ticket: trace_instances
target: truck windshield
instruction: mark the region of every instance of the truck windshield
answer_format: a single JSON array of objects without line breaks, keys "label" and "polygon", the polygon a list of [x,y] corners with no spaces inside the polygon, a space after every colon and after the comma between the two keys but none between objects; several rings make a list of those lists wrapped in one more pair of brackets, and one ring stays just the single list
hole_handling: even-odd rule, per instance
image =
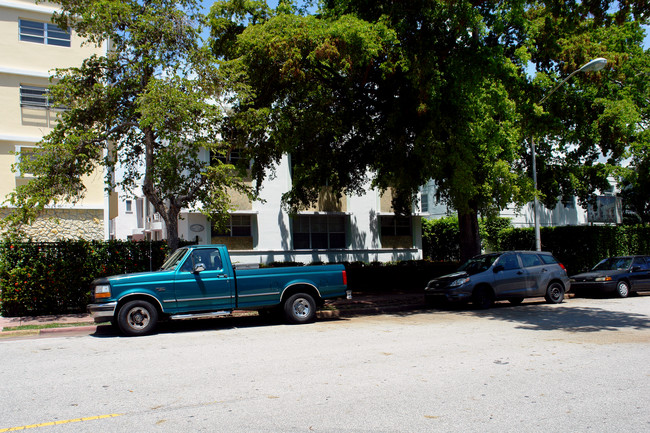
[{"label": "truck windshield", "polygon": [[632,262],[632,258],[626,257],[615,257],[606,259],[597,264],[592,270],[594,271],[613,270],[624,270],[629,268]]},{"label": "truck windshield", "polygon": [[490,254],[488,255],[477,256],[469,260],[462,265],[458,270],[460,272],[466,272],[470,275],[473,275],[477,273],[482,272],[490,268],[490,267],[499,256],[501,254]]},{"label": "truck windshield", "polygon": [[161,270],[171,270],[175,269],[187,252],[189,250],[186,248],[179,248],[164,262],[160,269]]}]

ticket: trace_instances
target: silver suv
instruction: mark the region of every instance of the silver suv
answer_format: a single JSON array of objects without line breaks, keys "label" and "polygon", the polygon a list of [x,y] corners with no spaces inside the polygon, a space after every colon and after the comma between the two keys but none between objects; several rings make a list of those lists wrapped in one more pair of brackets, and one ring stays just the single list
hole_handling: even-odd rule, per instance
[{"label": "silver suv", "polygon": [[495,300],[506,299],[515,304],[521,303],[525,297],[544,297],[548,303],[562,303],[565,293],[571,288],[565,267],[548,252],[520,251],[507,251],[476,256],[461,266],[456,273],[439,277],[429,281],[425,289],[425,299],[429,305],[445,301],[471,302],[478,308],[490,308]]}]

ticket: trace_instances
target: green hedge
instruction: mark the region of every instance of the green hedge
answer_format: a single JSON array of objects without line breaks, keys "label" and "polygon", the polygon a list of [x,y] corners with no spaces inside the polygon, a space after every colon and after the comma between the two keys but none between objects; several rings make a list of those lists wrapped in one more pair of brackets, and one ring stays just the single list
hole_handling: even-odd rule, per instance
[{"label": "green hedge", "polygon": [[[566,267],[570,275],[578,273],[591,268],[602,259],[611,256],[641,254],[650,254],[650,226],[565,226],[561,227],[542,227],[540,233],[543,250],[553,253]],[[505,250],[532,250],[535,244],[533,228],[511,228],[501,232],[500,246]]]},{"label": "green hedge", "polygon": [[[428,260],[409,260],[405,261],[384,263],[380,262],[347,262],[339,263],[345,265],[348,282],[348,288],[354,292],[367,294],[416,291],[423,290],[429,280],[435,277],[454,272],[459,264],[454,261],[435,262]],[[276,267],[305,266],[302,262],[274,262],[260,267]],[[313,262],[308,265],[325,264],[321,262]]]},{"label": "green hedge", "polygon": [[[577,226],[545,227],[541,228],[542,250],[552,252],[566,267],[570,275],[589,269],[604,258],[617,255],[650,254],[650,226]],[[424,255],[427,259],[448,261],[459,259],[459,235],[457,217],[448,217],[437,220],[424,220],[423,225],[423,245]],[[489,251],[520,250],[533,250],[535,246],[534,228],[512,228],[507,218],[480,220],[480,227],[484,250]]]},{"label": "green hedge", "polygon": [[383,264],[375,263],[359,265],[354,263],[346,264],[346,270],[348,281],[348,288],[354,292],[359,292],[368,294],[373,293],[416,292],[423,291],[428,281],[433,278],[453,272],[457,269],[459,263],[450,261],[444,262],[436,262],[424,260],[406,261],[395,263]]},{"label": "green hedge", "polygon": [[422,224],[423,250],[424,257],[436,261],[458,261],[460,256],[459,239],[459,231],[458,218],[453,216],[442,218],[433,220],[429,220],[423,219]]},{"label": "green hedge", "polygon": [[[168,248],[165,242],[135,242],[113,241],[106,242],[64,241],[53,243],[14,243],[7,241],[0,244],[0,313],[6,317],[14,316],[77,313],[85,312],[89,300],[89,286],[93,279],[104,276],[153,270],[160,267],[168,253]],[[457,263],[424,261],[420,260],[385,264],[354,262],[345,264],[347,271],[349,288],[355,292],[378,293],[421,290],[431,278],[451,272],[457,267]],[[300,262],[279,262],[267,266],[303,266]]]},{"label": "green hedge", "polygon": [[[423,220],[422,228],[423,244],[423,253],[425,258],[436,261],[458,261],[460,258],[460,251],[459,242],[460,234],[458,220],[457,216],[451,216],[433,220]],[[509,218],[499,217],[492,217],[479,219],[479,228],[484,250],[497,251],[501,249],[499,244],[501,239],[501,233],[504,229],[511,228],[511,223]]]},{"label": "green hedge", "polygon": [[14,243],[7,241],[0,244],[0,311],[3,316],[11,316],[74,313],[84,312],[89,299],[89,284],[95,278],[117,274],[145,271],[159,268],[168,252],[168,248],[165,242],[129,242],[117,241],[99,242],[77,241],[64,241],[53,243]]}]

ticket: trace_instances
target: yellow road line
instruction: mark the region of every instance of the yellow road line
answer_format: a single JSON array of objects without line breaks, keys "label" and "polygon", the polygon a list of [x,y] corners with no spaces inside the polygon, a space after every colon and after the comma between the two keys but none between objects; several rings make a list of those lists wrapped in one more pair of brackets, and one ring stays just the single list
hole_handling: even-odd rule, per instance
[{"label": "yellow road line", "polygon": [[102,415],[89,417],[85,417],[67,420],[63,420],[29,425],[22,426],[9,428],[0,429],[0,433],[18,431],[34,428],[65,424],[77,422],[89,421],[117,417],[123,414],[109,414],[107,415]]}]

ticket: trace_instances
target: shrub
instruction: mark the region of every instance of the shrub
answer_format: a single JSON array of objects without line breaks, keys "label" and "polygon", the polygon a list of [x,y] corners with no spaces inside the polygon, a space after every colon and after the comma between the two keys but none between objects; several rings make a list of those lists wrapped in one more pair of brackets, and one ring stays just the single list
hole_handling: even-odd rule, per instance
[{"label": "shrub", "polygon": [[[561,227],[543,227],[540,234],[542,243],[542,250],[551,252],[566,266],[568,273],[572,275],[591,268],[601,260],[609,256],[641,254],[650,254],[650,226],[563,226]],[[503,250],[518,249],[530,250],[534,249],[534,230],[529,228],[504,230],[500,242]]]},{"label": "shrub", "polygon": [[459,239],[460,235],[457,216],[451,216],[433,220],[422,220],[423,252],[425,258],[435,261],[458,261],[460,257]]},{"label": "shrub", "polygon": [[[650,226],[577,226],[541,227],[542,250],[552,252],[566,267],[570,275],[589,269],[604,258],[617,255],[650,254]],[[513,228],[507,218],[496,218],[481,220],[481,235],[483,239],[483,249],[491,251],[518,250],[535,250],[535,237],[533,228]],[[459,238],[456,219],[451,217],[433,221],[423,221],[423,248],[425,258],[433,260],[458,260]]]},{"label": "shrub", "polygon": [[512,224],[510,218],[502,217],[490,217],[486,218],[482,218],[479,222],[479,226],[480,234],[482,239],[483,249],[487,251],[500,251],[502,250],[500,242],[503,231],[512,228]]},{"label": "shrub", "polygon": [[93,242],[80,240],[78,241],[62,241],[54,243],[17,243],[6,241],[0,244],[0,312],[5,316],[55,314],[84,312],[89,299],[89,286],[93,279],[104,276],[124,273],[139,272],[159,268],[169,251],[165,242],[125,242],[121,241]]},{"label": "shrub", "polygon": [[[460,245],[459,247],[460,233],[457,215],[433,220],[423,220],[422,228],[423,244],[423,254],[425,258],[436,261],[458,261],[460,257]],[[510,219],[503,217],[488,217],[479,220],[479,228],[484,250],[491,251],[497,251],[501,250],[500,242],[503,231],[512,227]]]}]

